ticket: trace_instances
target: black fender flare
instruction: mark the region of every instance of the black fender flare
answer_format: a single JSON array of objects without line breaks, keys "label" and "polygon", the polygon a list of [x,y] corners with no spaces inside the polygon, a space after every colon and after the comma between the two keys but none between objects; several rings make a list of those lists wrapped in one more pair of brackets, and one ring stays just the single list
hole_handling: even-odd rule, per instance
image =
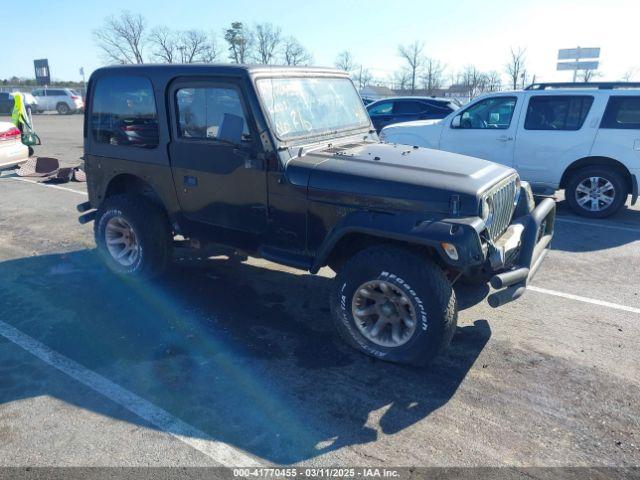
[{"label": "black fender flare", "polygon": [[[484,226],[482,221],[478,218],[464,218],[448,219],[442,216],[436,217],[417,212],[395,213],[363,211],[357,211],[348,215],[328,233],[317,251],[310,272],[315,273],[324,266],[338,243],[348,235],[359,234],[382,240],[389,240],[419,246],[432,248],[444,262],[453,267],[462,269],[468,267],[470,263],[477,264],[482,263],[483,259],[482,249],[479,233]],[[454,243],[459,251],[459,261],[454,261],[447,256],[441,246],[442,242]]]}]

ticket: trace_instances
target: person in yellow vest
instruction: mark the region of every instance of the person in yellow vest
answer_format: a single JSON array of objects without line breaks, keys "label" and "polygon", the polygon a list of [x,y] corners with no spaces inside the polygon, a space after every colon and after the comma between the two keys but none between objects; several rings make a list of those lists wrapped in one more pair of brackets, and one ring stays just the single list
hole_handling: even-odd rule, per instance
[{"label": "person in yellow vest", "polygon": [[14,106],[11,117],[12,123],[22,132],[22,143],[29,147],[29,156],[33,155],[34,151],[32,146],[41,144],[40,139],[34,131],[31,123],[31,119],[26,110],[23,93],[16,92],[12,94],[14,101]]},{"label": "person in yellow vest", "polygon": [[11,118],[13,123],[18,127],[21,132],[32,131],[32,128],[30,120],[27,114],[22,93],[18,92],[14,92],[12,95],[14,99],[14,106]]}]

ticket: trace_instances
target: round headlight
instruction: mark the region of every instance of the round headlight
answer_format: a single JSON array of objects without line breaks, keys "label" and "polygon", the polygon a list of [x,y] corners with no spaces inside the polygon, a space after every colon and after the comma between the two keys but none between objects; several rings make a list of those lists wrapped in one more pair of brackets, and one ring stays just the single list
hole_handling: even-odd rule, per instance
[{"label": "round headlight", "polygon": [[490,199],[486,198],[482,200],[482,208],[481,217],[485,223],[486,227],[490,227],[492,223],[493,219],[493,210],[491,207],[491,203]]}]

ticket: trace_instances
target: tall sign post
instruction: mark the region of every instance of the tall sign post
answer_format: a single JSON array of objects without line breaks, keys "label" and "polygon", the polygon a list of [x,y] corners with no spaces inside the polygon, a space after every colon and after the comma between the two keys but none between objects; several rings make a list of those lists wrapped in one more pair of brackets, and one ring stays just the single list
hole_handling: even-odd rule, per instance
[{"label": "tall sign post", "polygon": [[560,49],[558,52],[558,56],[557,71],[573,71],[573,82],[576,82],[577,78],[577,74],[579,70],[597,70],[599,65],[600,48],[586,48],[576,47],[578,48],[564,49]]}]

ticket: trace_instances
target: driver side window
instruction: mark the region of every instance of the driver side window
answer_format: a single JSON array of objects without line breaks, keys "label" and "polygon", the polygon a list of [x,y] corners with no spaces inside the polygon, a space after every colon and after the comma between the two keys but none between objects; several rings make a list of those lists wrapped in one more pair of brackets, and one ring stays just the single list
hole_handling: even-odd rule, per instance
[{"label": "driver side window", "polygon": [[491,97],[483,100],[473,105],[463,112],[460,117],[460,126],[455,128],[470,129],[507,129],[510,125],[516,103],[516,97]]},{"label": "driver side window", "polygon": [[239,93],[234,87],[209,87],[181,88],[176,93],[177,108],[179,121],[178,126],[179,136],[183,138],[231,141],[235,143],[236,139],[249,140],[249,130]]}]

